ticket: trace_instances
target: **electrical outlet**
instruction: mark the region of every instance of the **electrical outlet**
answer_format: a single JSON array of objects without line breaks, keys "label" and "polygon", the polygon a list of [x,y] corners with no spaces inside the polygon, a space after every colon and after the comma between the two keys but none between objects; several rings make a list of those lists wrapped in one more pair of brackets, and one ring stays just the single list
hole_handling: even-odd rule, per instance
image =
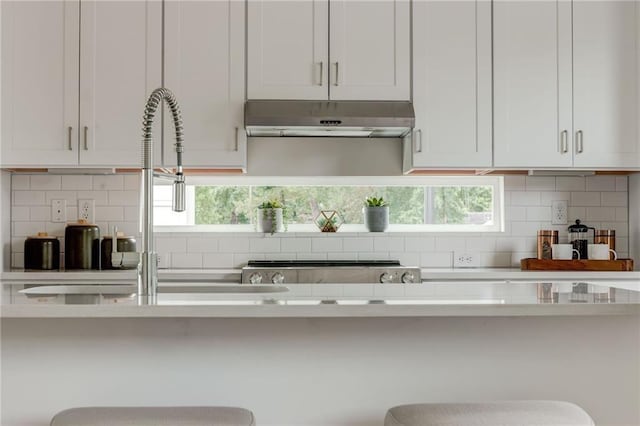
[{"label": "electrical outlet", "polygon": [[66,200],[62,199],[52,199],[51,202],[51,220],[55,223],[66,222],[67,218],[66,215]]},{"label": "electrical outlet", "polygon": [[552,201],[552,224],[557,225],[566,225],[568,222],[568,202],[565,200]]},{"label": "electrical outlet", "polygon": [[471,268],[479,266],[479,256],[477,253],[461,252],[454,252],[454,268]]},{"label": "electrical outlet", "polygon": [[83,219],[91,223],[95,223],[95,201],[92,199],[83,199],[85,200],[80,199],[78,202],[78,213],[79,219]]}]

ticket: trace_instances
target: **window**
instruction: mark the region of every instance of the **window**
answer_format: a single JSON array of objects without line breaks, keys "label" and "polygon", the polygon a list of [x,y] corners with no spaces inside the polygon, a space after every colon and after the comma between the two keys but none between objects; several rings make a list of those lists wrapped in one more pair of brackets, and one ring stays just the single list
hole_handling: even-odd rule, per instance
[{"label": "window", "polygon": [[370,196],[383,197],[390,205],[390,231],[437,231],[494,232],[502,230],[502,177],[341,177],[293,178],[243,177],[188,177],[187,210],[184,214],[171,212],[171,186],[156,185],[154,209],[155,225],[182,226],[188,225],[195,229],[250,231],[255,229],[257,207],[264,201],[278,198],[286,207],[286,220],[290,231],[316,231],[314,220],[321,210],[337,210],[344,220],[343,231],[364,231],[362,208],[365,199]]}]

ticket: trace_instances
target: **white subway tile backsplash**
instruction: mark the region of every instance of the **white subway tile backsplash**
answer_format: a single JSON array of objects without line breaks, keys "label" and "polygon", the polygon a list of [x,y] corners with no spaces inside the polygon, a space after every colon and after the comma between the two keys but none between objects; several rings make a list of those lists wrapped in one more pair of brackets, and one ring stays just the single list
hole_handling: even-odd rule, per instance
[{"label": "white subway tile backsplash", "polygon": [[203,268],[229,268],[233,266],[233,254],[229,253],[215,253],[211,254],[202,254],[203,264]]},{"label": "white subway tile backsplash", "polygon": [[21,190],[30,190],[30,175],[13,174],[11,180],[12,191]]},{"label": "white subway tile backsplash", "polygon": [[45,205],[46,201],[45,192],[41,191],[13,191],[13,204],[18,206],[23,205],[29,205],[27,206],[36,205]]},{"label": "white subway tile backsplash", "polygon": [[523,191],[511,191],[511,201],[510,205],[515,206],[536,206],[540,205],[541,195],[539,191],[529,191],[531,192]]},{"label": "white subway tile backsplash", "polygon": [[207,237],[202,237],[200,238],[189,238],[187,241],[187,252],[194,253],[210,253],[219,251],[218,239],[214,237],[213,238]]},{"label": "white subway tile backsplash", "polygon": [[544,191],[554,191],[556,188],[556,177],[530,176],[526,177],[525,187],[527,191],[543,190]]},{"label": "white subway tile backsplash", "polygon": [[586,177],[586,191],[616,191],[616,176],[610,175],[597,175],[595,176],[590,176]]},{"label": "white subway tile backsplash", "polygon": [[348,252],[372,252],[374,245],[373,238],[343,238],[343,251]]},{"label": "white subway tile backsplash", "polygon": [[203,259],[201,254],[191,253],[172,253],[171,258],[171,267],[180,269],[191,268],[202,268],[203,264]]},{"label": "white subway tile backsplash", "polygon": [[91,190],[93,183],[93,177],[85,175],[62,175],[61,178],[61,190]]},{"label": "white subway tile backsplash", "polygon": [[242,238],[224,237],[219,239],[219,247],[222,247],[224,252],[235,253],[244,253],[249,252],[249,242],[248,238]]},{"label": "white subway tile backsplash", "polygon": [[628,190],[628,177],[626,176],[616,176],[615,183],[615,185],[616,191],[627,192]]},{"label": "white subway tile backsplash", "polygon": [[531,206],[526,209],[526,217],[527,221],[551,221],[551,209],[549,206],[535,207]]},{"label": "white subway tile backsplash", "polygon": [[601,192],[601,200],[602,206],[623,207],[628,205],[628,194],[625,192]]},{"label": "white subway tile backsplash", "polygon": [[339,252],[343,251],[343,239],[332,235],[331,238],[316,238],[312,239],[312,252]]},{"label": "white subway tile backsplash", "polygon": [[155,247],[157,252],[174,253],[187,253],[187,239],[183,237],[160,236],[156,235]]},{"label": "white subway tile backsplash", "polygon": [[35,175],[31,176],[30,189],[33,190],[61,190],[61,176],[45,174],[43,175]]},{"label": "white subway tile backsplash", "polygon": [[556,177],[556,186],[555,191],[586,191],[585,177]]},{"label": "white subway tile backsplash", "polygon": [[[34,206],[29,209],[30,211],[27,217],[32,221],[51,221],[51,207],[45,206]],[[21,220],[18,216],[17,220]]]},{"label": "white subway tile backsplash", "polygon": [[571,196],[570,203],[571,206],[586,206],[584,207],[593,206],[601,206],[601,192],[571,192]]},{"label": "white subway tile backsplash", "polygon": [[107,175],[105,176],[93,176],[93,190],[124,190],[124,175]]},{"label": "white subway tile backsplash", "polygon": [[449,268],[453,267],[453,252],[434,252],[432,253],[422,253],[420,259],[420,267],[431,268]]},{"label": "white subway tile backsplash", "polygon": [[139,203],[139,196],[137,191],[108,191],[108,205],[129,206],[137,206]]},{"label": "white subway tile backsplash", "polygon": [[100,208],[96,208],[95,215],[95,221],[124,221],[124,207],[109,206],[109,207],[104,206]]},{"label": "white subway tile backsplash", "polygon": [[435,237],[406,237],[404,251],[407,252],[430,252],[435,251]]},{"label": "white subway tile backsplash", "polygon": [[[350,232],[329,233],[288,232],[271,235],[252,232],[230,233],[156,233],[156,250],[160,255],[160,265],[164,268],[236,268],[244,266],[251,259],[351,260],[398,259],[402,264],[432,268],[448,268],[453,266],[453,252],[460,251],[475,253],[480,267],[519,267],[521,258],[536,256],[536,232],[540,229],[559,229],[561,242],[567,242],[567,225],[551,225],[551,203],[555,200],[568,200],[569,225],[579,218],[589,225],[597,228],[617,230],[618,253],[628,253],[627,176],[563,177],[505,176],[505,232],[492,234],[450,233],[384,233]],[[51,199],[67,200],[67,221],[77,220],[77,199],[94,199],[96,206],[96,221],[104,236],[114,225],[127,234],[139,238],[139,174],[98,176],[12,175],[12,264],[17,267],[22,264],[24,238],[43,230],[60,237],[64,235],[64,223],[51,223]]]},{"label": "white subway tile backsplash", "polygon": [[280,243],[282,239],[275,237],[268,237],[264,236],[266,237],[252,238],[249,239],[250,246],[250,252],[272,253],[281,251]]},{"label": "white subway tile backsplash", "polygon": [[570,192],[564,191],[546,191],[541,193],[540,206],[551,206],[553,201],[563,200],[568,202],[570,200],[571,196]]},{"label": "white subway tile backsplash", "polygon": [[282,252],[291,252],[295,253],[302,252],[311,252],[311,238],[299,237],[295,238],[283,238],[281,241],[281,248]]},{"label": "white subway tile backsplash", "polygon": [[616,213],[615,208],[609,207],[588,207],[586,210],[585,223],[589,224],[589,222],[598,221],[606,221],[610,222],[616,220]]},{"label": "white subway tile backsplash", "polygon": [[[108,191],[77,191],[76,198],[85,200],[87,199],[91,199],[95,201],[95,205],[96,207],[109,205],[108,200]],[[74,205],[78,202],[74,199],[73,203]]]},{"label": "white subway tile backsplash", "polygon": [[30,209],[32,208],[25,206],[14,206],[11,211],[11,217],[12,221],[30,221]]},{"label": "white subway tile backsplash", "polygon": [[141,179],[140,174],[126,174],[128,175],[123,175],[123,188],[124,190],[139,191],[141,187]]}]

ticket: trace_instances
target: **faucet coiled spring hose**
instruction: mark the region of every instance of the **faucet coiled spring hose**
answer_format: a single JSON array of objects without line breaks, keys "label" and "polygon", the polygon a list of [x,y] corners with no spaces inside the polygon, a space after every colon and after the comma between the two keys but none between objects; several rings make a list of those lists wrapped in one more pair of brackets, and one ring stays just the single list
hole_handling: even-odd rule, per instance
[{"label": "faucet coiled spring hose", "polygon": [[149,169],[153,169],[152,148],[153,144],[152,139],[152,128],[154,117],[158,107],[163,100],[166,101],[170,109],[173,119],[176,137],[175,149],[177,157],[177,174],[182,176],[183,130],[183,123],[179,106],[173,93],[169,90],[165,88],[158,88],[153,91],[149,98],[145,107],[143,119],[143,127],[142,164],[143,168]]}]

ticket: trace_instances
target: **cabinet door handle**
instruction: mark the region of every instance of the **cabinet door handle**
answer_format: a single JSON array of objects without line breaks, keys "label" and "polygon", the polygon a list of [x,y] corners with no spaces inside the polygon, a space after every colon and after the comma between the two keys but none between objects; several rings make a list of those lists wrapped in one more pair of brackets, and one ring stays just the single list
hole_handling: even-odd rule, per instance
[{"label": "cabinet door handle", "polygon": [[239,131],[239,127],[236,126],[235,129],[235,147],[234,151],[237,152],[239,148],[238,149],[239,144],[238,141]]},{"label": "cabinet door handle", "polygon": [[578,130],[576,133],[576,149],[577,153],[583,153],[583,132],[582,130]]},{"label": "cabinet door handle", "polygon": [[88,126],[84,126],[83,133],[84,131],[83,137],[84,141],[83,142],[84,146],[84,150],[88,150]]},{"label": "cabinet door handle", "polygon": [[563,153],[567,153],[568,151],[568,132],[567,130],[563,130],[561,133],[561,141],[560,152]]},{"label": "cabinet door handle", "polygon": [[323,67],[324,69],[323,63],[324,65],[323,61],[318,63],[319,67],[319,79],[318,84],[319,86],[323,86],[323,74],[324,72]]},{"label": "cabinet door handle", "polygon": [[73,150],[72,141],[72,131],[73,129],[70,125],[68,128],[68,150],[72,151]]},{"label": "cabinet door handle", "polygon": [[415,132],[416,137],[415,140],[415,153],[421,153],[422,151],[422,130],[420,129],[416,129]]},{"label": "cabinet door handle", "polygon": [[338,86],[339,84],[339,63],[337,62],[334,63],[335,67],[335,73],[334,86]]}]

